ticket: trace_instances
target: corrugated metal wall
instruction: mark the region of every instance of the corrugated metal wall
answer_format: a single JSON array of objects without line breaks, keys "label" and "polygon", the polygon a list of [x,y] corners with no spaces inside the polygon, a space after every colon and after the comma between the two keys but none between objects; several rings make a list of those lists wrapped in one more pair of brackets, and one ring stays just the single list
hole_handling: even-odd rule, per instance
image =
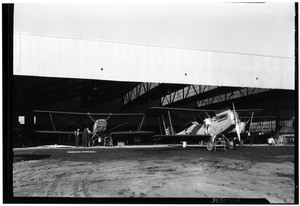
[{"label": "corrugated metal wall", "polygon": [[133,44],[110,42],[94,40],[20,33],[14,33],[14,75],[22,75],[56,77],[79,78],[106,80],[150,82],[195,84],[208,85],[271,88],[290,89],[294,89],[295,77],[294,59],[290,58],[286,58],[218,52],[161,47]]}]

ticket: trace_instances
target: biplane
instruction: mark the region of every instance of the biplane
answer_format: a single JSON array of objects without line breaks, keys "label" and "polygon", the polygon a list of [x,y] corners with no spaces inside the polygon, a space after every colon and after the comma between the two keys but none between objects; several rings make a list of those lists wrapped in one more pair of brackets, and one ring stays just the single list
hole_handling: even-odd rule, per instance
[{"label": "biplane", "polygon": [[[212,110],[192,109],[180,108],[158,107],[153,107],[146,111],[145,115],[155,117],[158,119],[158,124],[160,128],[161,134],[155,135],[153,137],[154,141],[159,142],[168,142],[172,141],[183,142],[187,142],[191,141],[196,142],[206,142],[207,148],[210,151],[215,149],[217,144],[221,142],[226,146],[233,148],[237,144],[243,144],[242,136],[249,135],[254,113],[262,111],[261,109],[245,109],[235,110],[233,103],[233,109],[227,108],[220,110]],[[188,125],[183,129],[178,132],[175,131],[173,121],[175,116],[189,120]],[[246,113],[251,113],[251,117],[246,121],[242,121],[237,112]],[[243,116],[243,120],[248,117]],[[194,118],[192,122],[190,118]]]},{"label": "biplane", "polygon": [[[144,113],[94,113],[72,112],[55,111],[41,110],[34,110],[35,113],[40,113],[49,114],[49,115],[53,130],[38,130],[34,132],[38,133],[59,134],[67,134],[74,135],[74,131],[64,131],[61,129],[57,129],[55,125],[53,115],[62,115],[88,117],[93,123],[91,134],[92,135],[90,141],[91,145],[95,145],[97,142],[102,144],[104,146],[113,146],[113,137],[120,135],[132,136],[136,136],[140,135],[145,136],[155,133],[150,131],[123,131],[125,132],[118,131],[114,131],[117,129],[137,119],[137,118],[144,117]],[[108,120],[112,117],[127,117],[132,118],[128,121],[123,123],[116,126],[112,128],[108,129]],[[69,121],[69,124],[65,127],[71,126],[70,125],[74,127],[73,130],[77,128],[83,128],[83,126],[76,124],[74,119],[73,121]],[[64,119],[66,121],[68,121],[65,117]],[[102,117],[97,119],[96,117]],[[83,132],[78,132],[81,134]]]},{"label": "biplane", "polygon": [[[105,146],[113,146],[113,138],[117,136],[140,136],[152,139],[154,143],[165,142],[187,142],[194,141],[203,143],[205,142],[209,151],[214,150],[217,144],[221,142],[226,146],[233,148],[237,144],[241,144],[242,142],[241,136],[245,134],[249,135],[253,118],[254,112],[263,111],[260,109],[252,109],[236,110],[233,103],[233,109],[227,108],[220,110],[212,110],[192,109],[180,108],[158,107],[153,107],[149,109],[144,113],[87,113],[67,112],[36,110],[33,112],[42,113],[48,113],[53,127],[53,131],[37,131],[35,132],[44,133],[73,134],[73,132],[69,132],[58,130],[56,130],[53,120],[52,114],[71,115],[81,115],[89,117],[93,122],[92,139],[91,137],[92,146],[95,141],[101,142]],[[141,118],[137,130],[125,131],[114,131],[118,128],[127,123],[126,122],[108,130],[108,119],[114,116],[136,118]],[[152,131],[143,131],[142,128],[145,124],[147,120],[153,118],[157,120],[159,129],[159,133]],[[248,121],[242,121],[237,112],[251,113],[251,117],[248,117]],[[184,119],[189,122],[187,123],[178,122],[178,117]],[[180,126],[184,125],[184,128],[176,132],[175,126]],[[95,116],[100,116],[103,118],[96,119]]]}]

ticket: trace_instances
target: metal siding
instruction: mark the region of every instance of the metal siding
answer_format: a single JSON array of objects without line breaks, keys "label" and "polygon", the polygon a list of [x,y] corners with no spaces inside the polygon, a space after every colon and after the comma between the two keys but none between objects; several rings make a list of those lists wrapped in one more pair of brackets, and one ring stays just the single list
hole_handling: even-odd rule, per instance
[{"label": "metal siding", "polygon": [[126,81],[151,82],[192,84],[248,87],[290,89],[294,89],[295,76],[294,75],[294,58],[288,58],[216,52],[152,46],[91,40],[86,39],[61,37],[19,33],[14,33],[14,75],[46,76],[51,77],[84,78],[92,79]]}]

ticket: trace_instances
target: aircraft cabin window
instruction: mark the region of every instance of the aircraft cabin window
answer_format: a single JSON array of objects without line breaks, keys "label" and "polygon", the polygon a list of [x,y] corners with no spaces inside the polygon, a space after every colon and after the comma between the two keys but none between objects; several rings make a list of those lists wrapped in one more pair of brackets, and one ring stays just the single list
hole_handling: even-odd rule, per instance
[{"label": "aircraft cabin window", "polygon": [[218,116],[218,122],[220,122],[226,120],[228,118],[228,114],[226,114],[228,113],[224,114],[220,116]]}]

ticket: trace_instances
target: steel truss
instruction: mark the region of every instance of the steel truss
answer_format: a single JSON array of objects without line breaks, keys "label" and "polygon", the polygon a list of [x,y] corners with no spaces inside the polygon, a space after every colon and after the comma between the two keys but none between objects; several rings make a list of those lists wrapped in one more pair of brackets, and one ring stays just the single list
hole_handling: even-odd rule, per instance
[{"label": "steel truss", "polygon": [[171,93],[161,98],[161,105],[164,106],[178,101],[186,99],[193,96],[198,95],[205,92],[218,88],[217,86],[198,85],[189,85],[189,86]]},{"label": "steel truss", "polygon": [[123,96],[123,106],[136,99],[142,95],[148,92],[154,88],[160,85],[160,83],[142,83],[138,85],[130,91],[124,95]]},{"label": "steel truss", "polygon": [[259,93],[265,92],[270,90],[270,89],[252,88],[237,88],[237,90],[216,96],[210,97],[211,98],[201,99],[197,100],[196,104],[198,108],[199,107],[205,106],[213,104],[230,100],[242,97],[248,96]]},{"label": "steel truss", "polygon": [[202,93],[204,97],[206,93],[207,95],[208,91],[211,91],[216,90],[222,88],[217,86],[197,85],[189,85],[189,86],[171,93],[161,98],[161,105],[164,106],[180,101],[185,100],[191,97],[198,95],[198,97],[195,103],[197,107],[207,106],[208,105],[221,102],[230,100],[255,94],[268,91],[271,89],[249,88],[241,88],[237,87],[233,89],[234,90],[223,94],[213,96],[206,98],[201,96]]}]

